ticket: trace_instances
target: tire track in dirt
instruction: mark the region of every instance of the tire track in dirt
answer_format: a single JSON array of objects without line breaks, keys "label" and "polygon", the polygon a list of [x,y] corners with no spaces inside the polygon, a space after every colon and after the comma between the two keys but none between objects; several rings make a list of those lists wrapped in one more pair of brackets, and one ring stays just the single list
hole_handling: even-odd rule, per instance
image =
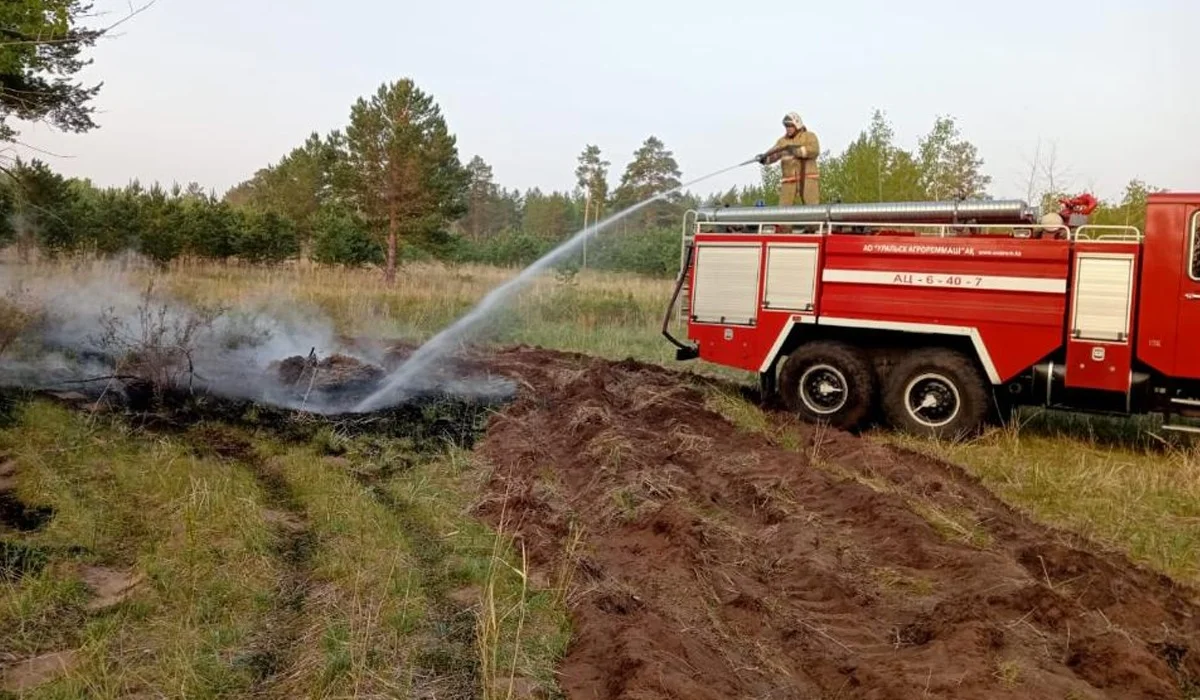
[{"label": "tire track in dirt", "polygon": [[469,606],[455,600],[449,582],[445,576],[446,564],[451,553],[438,532],[414,513],[408,505],[395,498],[380,482],[392,472],[385,471],[372,476],[356,471],[353,475],[367,493],[392,514],[400,524],[405,538],[414,545],[412,550],[420,566],[419,576],[423,592],[431,599],[426,622],[439,633],[415,656],[413,676],[415,693],[420,697],[472,698],[480,683],[477,651],[476,622],[473,611]]},{"label": "tire track in dirt", "polygon": [[[1184,690],[1200,678],[1200,616],[1194,592],[1074,538],[1029,521],[955,466],[841,434],[808,437],[825,441],[819,469],[804,454],[778,449],[762,436],[742,433],[709,409],[687,376],[630,361],[615,363],[520,347],[491,357],[490,366],[520,380],[525,388],[514,405],[495,418],[479,449],[495,469],[479,514],[495,523],[502,513],[529,549],[533,566],[552,573],[562,562],[566,542],[580,525],[584,533],[578,564],[580,589],[570,598],[575,637],[562,669],[562,686],[572,698],[870,697],[1185,698]],[[970,513],[985,537],[961,539],[939,531],[945,513]]]},{"label": "tire track in dirt", "polygon": [[316,536],[309,524],[305,510],[284,476],[259,455],[250,441],[236,432],[214,424],[201,426],[186,433],[186,437],[200,455],[214,455],[238,464],[249,470],[262,490],[265,503],[263,515],[275,534],[274,552],[284,567],[275,591],[275,601],[264,625],[257,630],[247,648],[234,663],[251,668],[255,681],[251,696],[272,697],[279,694],[275,687],[287,674],[303,629],[306,603],[312,592],[310,560],[316,545]]}]

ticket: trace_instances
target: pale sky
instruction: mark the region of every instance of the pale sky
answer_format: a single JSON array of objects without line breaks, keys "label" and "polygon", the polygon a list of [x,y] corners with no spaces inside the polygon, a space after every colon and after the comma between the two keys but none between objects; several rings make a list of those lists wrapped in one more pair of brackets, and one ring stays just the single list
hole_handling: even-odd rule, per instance
[{"label": "pale sky", "polygon": [[[196,181],[221,193],[301,143],[308,134],[344,127],[352,102],[385,82],[409,76],[440,103],[464,162],[477,153],[492,165],[499,185],[562,190],[573,186],[575,159],[586,143],[598,144],[611,164],[613,183],[645,136],[657,134],[674,153],[687,180],[746,159],[774,143],[784,113],[798,110],[825,148],[838,152],[864,128],[875,107],[886,110],[902,146],[913,148],[938,113],[955,116],[964,134],[979,147],[996,197],[1024,197],[1039,140],[1043,159],[1053,146],[1066,186],[1114,198],[1131,177],[1168,189],[1200,191],[1200,44],[1200,3],[1196,0],[1010,0],[1006,2],[843,0],[827,3],[689,0],[387,2],[383,0],[162,0],[94,49],[87,77],[106,83],[97,101],[99,129],[82,136],[62,136],[43,127],[23,129],[26,143],[69,158],[41,156],[61,171],[105,184]],[[702,193],[757,179],[756,167],[748,167],[694,188]],[[120,13],[128,1],[97,0],[97,8]]]}]

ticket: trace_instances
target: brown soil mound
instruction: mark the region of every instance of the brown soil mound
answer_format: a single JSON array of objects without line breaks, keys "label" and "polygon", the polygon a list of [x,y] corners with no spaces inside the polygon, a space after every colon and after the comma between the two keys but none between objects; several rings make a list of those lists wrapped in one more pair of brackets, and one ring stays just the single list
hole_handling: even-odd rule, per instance
[{"label": "brown soil mound", "polygon": [[120,571],[104,567],[84,565],[80,567],[81,578],[94,596],[84,607],[89,611],[94,612],[107,609],[126,601],[135,594],[137,587],[146,579],[143,575]]},{"label": "brown soil mound", "polygon": [[346,355],[334,354],[318,360],[314,357],[293,356],[279,362],[270,369],[276,371],[280,382],[286,385],[310,386],[317,390],[340,389],[368,386],[378,382],[385,374],[383,369]]},{"label": "brown soil mound", "polygon": [[800,452],[777,448],[765,437],[740,431],[706,407],[704,395],[685,376],[630,361],[615,363],[537,350],[519,349],[498,354],[490,364],[522,382],[519,399],[495,419],[479,450],[495,468],[480,514],[521,537],[539,574],[552,580],[567,556],[574,562],[576,589],[570,599],[575,635],[562,669],[562,685],[570,698],[1047,698],[1186,698],[1200,695],[1200,607],[1192,590],[1025,518],[955,466],[839,433],[799,427],[808,444]]}]

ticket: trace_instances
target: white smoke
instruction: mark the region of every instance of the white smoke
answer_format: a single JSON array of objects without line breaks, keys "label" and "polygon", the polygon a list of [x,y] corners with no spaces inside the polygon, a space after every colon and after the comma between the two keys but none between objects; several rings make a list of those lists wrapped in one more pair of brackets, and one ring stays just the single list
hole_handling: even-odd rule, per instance
[{"label": "white smoke", "polygon": [[[133,375],[156,383],[189,387],[227,398],[243,399],[316,413],[340,413],[349,410],[363,395],[314,390],[311,380],[288,386],[281,378],[277,363],[289,357],[344,355],[371,367],[384,364],[384,348],[365,349],[340,342],[332,322],[318,310],[303,308],[291,300],[283,303],[269,299],[230,308],[211,308],[183,303],[167,294],[160,281],[149,285],[122,263],[90,264],[78,269],[33,267],[0,264],[0,292],[3,296],[2,333],[18,336],[0,355],[0,386],[47,390],[85,390]],[[431,372],[421,389],[478,398],[497,398],[511,394],[511,383]]]}]

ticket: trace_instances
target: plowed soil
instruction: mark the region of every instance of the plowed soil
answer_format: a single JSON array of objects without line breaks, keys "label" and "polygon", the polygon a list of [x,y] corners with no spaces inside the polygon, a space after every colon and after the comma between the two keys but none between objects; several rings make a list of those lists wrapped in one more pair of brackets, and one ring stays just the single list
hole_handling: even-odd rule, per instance
[{"label": "plowed soil", "polygon": [[524,542],[535,574],[551,581],[572,570],[574,639],[562,667],[561,684],[570,699],[889,698],[1200,698],[1200,609],[1195,591],[1133,565],[1125,558],[1038,524],[1000,501],[958,467],[846,434],[798,426],[800,449],[784,449],[764,435],[741,430],[707,407],[704,389],[687,376],[630,361],[616,363],[520,347],[489,358],[489,366],[520,381],[520,395],[492,423],[478,450],[494,469],[478,513]]}]

